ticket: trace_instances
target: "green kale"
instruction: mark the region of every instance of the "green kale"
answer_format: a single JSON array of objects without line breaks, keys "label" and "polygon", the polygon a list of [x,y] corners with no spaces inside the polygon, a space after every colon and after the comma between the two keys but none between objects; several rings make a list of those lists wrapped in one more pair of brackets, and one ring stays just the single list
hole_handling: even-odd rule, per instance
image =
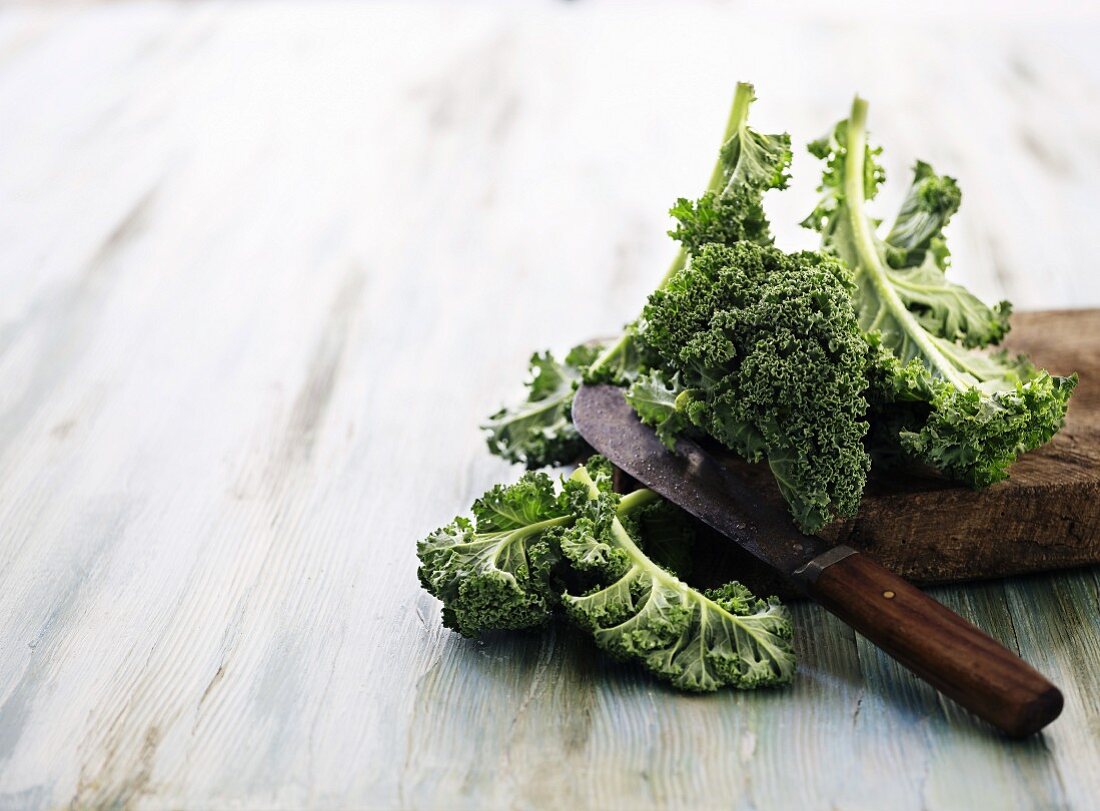
[{"label": "green kale", "polygon": [[[765,135],[754,131],[747,123],[749,107],[756,98],[751,84],[741,83],[737,86],[719,154],[704,196],[696,201],[680,199],[670,212],[679,222],[670,234],[683,245],[658,287],[663,287],[681,271],[690,252],[710,241],[730,244],[747,239],[762,244],[771,242],[770,228],[763,212],[763,195],[767,190],[786,188],[791,152],[788,134]],[[629,385],[654,363],[635,338],[635,324],[630,324],[619,338],[608,343],[600,352],[558,365],[548,352],[532,357],[527,400],[494,413],[483,427],[488,433],[489,451],[509,461],[520,462],[532,468],[575,461],[587,449],[571,423],[571,400],[579,380]]]},{"label": "green kale", "polygon": [[482,427],[487,433],[487,442],[491,452],[511,462],[523,463],[529,468],[575,462],[585,454],[587,446],[574,427],[570,416],[573,397],[585,370],[595,358],[600,348],[582,344],[572,349],[560,363],[549,352],[533,354],[530,360],[526,400],[495,412]]},{"label": "green kale", "polygon": [[850,275],[840,262],[817,253],[786,254],[776,249],[742,241],[733,246],[707,245],[667,287],[654,293],[645,307],[640,338],[676,376],[666,382],[657,374],[637,379],[628,396],[643,420],[654,425],[667,444],[686,420],[750,461],[767,461],[799,527],[811,534],[837,515],[852,515],[859,504],[871,462],[862,442],[866,433],[868,348],[852,308]]},{"label": "green kale", "polygon": [[473,520],[459,516],[452,523],[433,532],[418,544],[419,578],[425,589],[444,602],[443,618],[445,626],[471,637],[493,630],[513,630],[545,624],[558,600],[551,583],[551,572],[560,555],[557,535],[561,527],[574,521],[572,515],[547,474],[527,473],[514,486],[495,486],[473,504]]},{"label": "green kale", "polygon": [[940,271],[946,271],[950,255],[942,231],[961,204],[961,192],[954,178],[937,175],[928,163],[918,160],[914,167],[914,179],[892,227],[885,240],[888,247],[888,259],[892,268],[920,267],[928,257]]},{"label": "green kale", "polygon": [[[686,690],[713,690],[724,685],[748,688],[788,682],[794,671],[790,621],[785,610],[776,600],[757,600],[740,583],[701,593],[684,583],[673,573],[687,567],[692,532],[686,515],[659,499],[651,490],[640,490],[623,497],[611,491],[609,464],[595,456],[556,490],[547,474],[527,473],[512,487],[496,486],[473,504],[474,520],[461,517],[419,543],[420,579],[427,590],[442,601],[444,624],[464,635],[477,636],[493,630],[531,628],[545,623],[559,606],[579,625],[593,634],[597,644],[620,658],[637,659],[656,675]],[[567,590],[569,582],[583,584],[576,595]]]},{"label": "green kale", "polygon": [[669,378],[660,369],[654,369],[637,377],[626,393],[626,398],[643,423],[655,428],[658,438],[671,450],[675,448],[676,438],[685,433],[690,433],[692,425],[689,415],[689,406],[695,398],[695,392],[684,387],[678,371]]},{"label": "green kale", "polygon": [[618,517],[655,497],[643,489],[622,498],[615,513],[608,511],[606,496],[581,467],[570,482],[586,487],[593,504],[586,521],[563,534],[570,539],[562,544],[563,555],[581,570],[595,573],[598,583],[580,595],[566,594],[562,597],[567,613],[575,622],[592,633],[598,645],[620,659],[637,661],[679,689],[710,692],[726,685],[744,689],[788,683],[796,666],[791,646],[792,629],[787,612],[775,599],[757,600],[740,584],[732,583],[720,589],[706,592],[696,591],[646,555]]},{"label": "green kale", "polygon": [[961,201],[955,180],[936,175],[928,164],[918,162],[912,187],[886,240],[880,239],[865,205],[885,178],[865,137],[866,101],[856,98],[850,118],[810,149],[826,161],[821,202],[804,224],[822,232],[822,249],[840,258],[852,269],[856,285],[855,304],[861,327],[874,337],[876,370],[871,375],[878,400],[907,404],[923,402],[929,407],[923,411],[902,405],[909,418],[897,430],[897,441],[907,454],[977,488],[1007,478],[1009,466],[1020,454],[1047,442],[1063,424],[1067,402],[1078,378],[1050,376],[1022,358],[977,350],[1000,341],[1007,331],[1010,308],[1005,302],[990,308],[964,288],[945,279],[948,251],[941,231]]},{"label": "green kale", "polygon": [[789,180],[788,169],[792,157],[790,136],[785,133],[768,135],[759,133],[748,126],[748,110],[755,97],[752,86],[744,83],[738,85],[718,161],[704,195],[696,201],[680,198],[670,212],[679,224],[668,234],[681,243],[688,254],[696,253],[707,243],[729,244],[745,240],[766,244],[772,244],[770,227],[763,210],[763,193],[770,189],[785,189]]},{"label": "green kale", "polygon": [[[865,133],[866,103],[856,98],[850,116],[809,147],[825,163],[820,202],[803,224],[821,233],[821,251],[788,254],[774,248],[762,201],[767,190],[786,188],[791,155],[789,136],[760,134],[746,124],[754,89],[739,84],[719,155],[705,192],[696,200],[679,199],[671,211],[681,249],[640,315],[618,338],[602,346],[578,345],[560,362],[546,352],[532,357],[525,401],[492,415],[485,427],[491,452],[530,468],[574,462],[590,452],[571,421],[572,400],[581,381],[619,385],[642,421],[671,449],[683,435],[707,434],[751,461],[767,462],[799,528],[809,533],[857,509],[871,464],[884,469],[916,461],[979,488],[1004,478],[1018,455],[1047,441],[1062,425],[1076,376],[1056,377],[996,348],[1008,331],[1011,308],[1006,301],[990,306],[946,277],[952,262],[943,231],[962,203],[958,183],[919,160],[901,209],[884,238],[866,208],[886,178]],[[527,472],[515,485],[494,487],[474,503],[471,517],[459,517],[418,543],[420,582],[443,603],[443,624],[467,636],[540,626],[557,616],[567,616],[617,658],[634,661],[681,689],[748,688],[789,682],[794,670],[789,617],[776,599],[759,600],[737,582],[706,592],[692,587],[694,524],[686,514],[645,488],[621,497],[611,489],[612,467],[594,455],[558,487],[546,474]]]}]

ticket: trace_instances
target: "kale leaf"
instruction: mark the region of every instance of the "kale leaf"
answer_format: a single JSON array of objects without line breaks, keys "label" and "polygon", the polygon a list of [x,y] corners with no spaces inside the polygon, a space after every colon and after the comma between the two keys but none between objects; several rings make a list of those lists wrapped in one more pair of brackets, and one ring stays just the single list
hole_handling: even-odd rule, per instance
[{"label": "kale leaf", "polygon": [[1063,424],[1068,399],[1077,381],[1076,375],[1059,378],[1037,369],[1024,358],[978,350],[999,341],[1007,331],[1010,308],[1004,303],[989,307],[964,288],[945,279],[948,253],[942,230],[961,200],[955,180],[937,175],[927,163],[917,163],[913,184],[887,239],[880,239],[865,207],[884,178],[865,137],[867,103],[857,97],[849,119],[837,125],[829,136],[811,145],[811,152],[825,160],[821,202],[804,224],[822,233],[822,250],[839,257],[852,269],[856,286],[855,303],[861,327],[873,336],[879,370],[870,376],[878,381],[878,398],[887,403],[927,403],[922,421],[919,409],[904,408],[910,419],[897,430],[897,441],[906,453],[978,488],[1007,477],[1009,465],[1022,453],[1047,442]]},{"label": "kale leaf", "polygon": [[628,396],[643,420],[653,425],[668,444],[686,420],[752,462],[767,460],[799,526],[807,533],[816,532],[835,515],[852,515],[859,504],[871,461],[862,444],[867,428],[868,348],[852,308],[850,274],[840,262],[817,253],[786,254],[776,249],[742,241],[733,246],[707,245],[667,287],[654,293],[645,309],[640,337],[662,359],[662,369],[676,372],[672,379],[651,375],[636,381]]},{"label": "kale leaf", "polygon": [[[606,496],[582,467],[570,482],[587,488],[593,506],[588,510],[589,516],[566,532],[561,552],[576,566],[597,574],[598,583],[580,595],[565,594],[562,599],[569,617],[592,634],[597,644],[619,659],[636,661],[680,690],[711,691],[727,685],[742,689],[789,683],[796,665],[791,645],[792,629],[787,611],[775,599],[757,600],[737,582],[705,593],[692,588],[648,557],[633,539],[616,512],[610,512]],[[634,503],[650,498],[649,491],[638,491],[623,498],[617,510],[630,513]]]},{"label": "kale leaf", "polygon": [[599,347],[580,345],[571,350],[562,362],[558,362],[550,352],[536,353],[530,359],[526,399],[492,414],[482,427],[487,433],[487,441],[490,451],[508,461],[525,464],[529,468],[575,462],[585,454],[587,446],[574,427],[570,416],[573,397],[585,370],[596,357]]},{"label": "kale leaf", "polygon": [[[791,157],[790,138],[787,134],[764,135],[747,126],[749,108],[755,99],[752,84],[738,83],[719,154],[704,195],[696,201],[680,199],[670,212],[679,222],[670,234],[682,243],[681,249],[658,286],[659,290],[679,274],[691,252],[707,243],[733,244],[743,240],[771,243],[770,227],[763,211],[763,195],[767,190],[786,188]],[[533,356],[526,400],[492,414],[485,426],[490,451],[508,461],[519,462],[530,468],[573,462],[587,450],[571,422],[571,399],[579,380],[629,385],[654,362],[635,338],[636,324],[631,323],[620,336],[597,352],[557,363],[548,352]],[[574,348],[571,357],[582,348]]]},{"label": "kale leaf", "polygon": [[426,590],[444,602],[443,624],[470,638],[492,630],[513,630],[545,624],[558,600],[551,585],[551,571],[560,556],[557,537],[558,529],[574,520],[562,498],[555,492],[552,480],[544,473],[527,473],[514,486],[495,486],[473,504],[473,520],[461,516],[418,543],[419,579]]},{"label": "kale leaf", "polygon": [[[647,489],[622,497],[611,491],[610,466],[596,456],[555,489],[549,475],[527,472],[516,485],[494,487],[473,504],[473,520],[461,516],[419,543],[420,579],[427,590],[442,601],[444,625],[472,638],[494,630],[530,628],[547,622],[559,606],[604,649],[620,658],[637,660],[654,674],[685,690],[705,691],[728,685],[744,689],[789,682],[795,669],[788,612],[774,599],[756,600],[744,586],[733,582],[717,590],[699,591],[680,580],[676,573],[687,567],[692,533],[690,519]],[[575,594],[568,584],[581,584]]]}]

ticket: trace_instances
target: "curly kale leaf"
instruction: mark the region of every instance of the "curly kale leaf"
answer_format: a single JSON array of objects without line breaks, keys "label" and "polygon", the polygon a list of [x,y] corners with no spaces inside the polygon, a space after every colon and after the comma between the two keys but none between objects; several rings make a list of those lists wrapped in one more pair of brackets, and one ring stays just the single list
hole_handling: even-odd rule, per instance
[{"label": "curly kale leaf", "polygon": [[[822,196],[811,214],[801,222],[802,226],[820,232],[825,240],[845,224],[842,212],[845,165],[844,159],[847,154],[848,142],[848,121],[840,122],[824,136],[808,144],[808,150],[813,156],[825,161],[822,184],[818,189]],[[875,159],[881,153],[882,149],[863,144],[862,185],[864,196],[869,200],[874,198],[885,179],[885,171]]]},{"label": "curly kale leaf", "polygon": [[1011,306],[1006,300],[989,307],[963,287],[947,282],[944,278],[950,255],[942,230],[961,204],[961,192],[954,178],[937,175],[929,164],[917,160],[912,183],[893,226],[884,241],[884,254],[890,269],[904,272],[894,273],[895,285],[907,307],[928,330],[942,336],[958,340],[968,346],[984,346],[998,343],[1008,331]]},{"label": "curly kale leaf", "polygon": [[[951,341],[959,341],[970,347],[998,343],[1007,331],[1010,308],[1005,302],[990,308],[964,288],[948,281],[944,274],[949,254],[942,231],[962,199],[956,182],[950,177],[936,175],[929,164],[918,161],[907,197],[886,240],[880,240],[874,233],[877,223],[862,212],[862,203],[873,198],[886,176],[875,160],[882,150],[868,146],[862,126],[852,132],[852,121],[842,121],[834,129],[832,135],[810,144],[810,152],[825,161],[821,202],[803,224],[822,233],[822,249],[839,257],[854,270],[859,292],[857,299],[862,327],[887,332],[895,325],[881,321],[888,316],[869,304],[878,293],[874,283],[880,276],[864,273],[860,255],[862,232],[866,231],[883,280],[889,282],[902,305],[927,331]],[[852,191],[859,191],[861,210],[856,218],[852,215]],[[855,151],[849,149],[850,136],[859,140],[860,148]]]},{"label": "curly kale leaf", "polygon": [[[473,519],[459,518],[419,543],[420,579],[425,588],[443,602],[444,625],[470,637],[494,630],[527,628],[545,623],[559,605],[604,648],[619,656],[639,658],[655,674],[686,690],[713,690],[726,684],[744,688],[789,682],[794,669],[790,622],[784,609],[774,601],[757,600],[739,583],[704,593],[691,588],[673,574],[687,569],[693,532],[690,518],[646,489],[621,498],[611,490],[611,467],[602,457],[594,457],[556,491],[548,475],[527,472],[516,485],[494,487],[473,505]],[[566,592],[566,583],[589,584],[578,596]]]},{"label": "curly kale leaf", "polygon": [[680,198],[669,213],[679,222],[669,235],[681,242],[688,253],[695,253],[708,243],[732,244],[745,239],[765,245],[772,242],[770,227],[763,208],[763,194],[767,189],[786,189],[791,158],[790,138],[788,134],[761,134],[748,126],[748,110],[755,98],[752,85],[740,83],[737,88],[719,160],[705,194],[696,201]]},{"label": "curly kale leaf", "polygon": [[763,244],[771,244],[772,237],[763,206],[762,194],[750,189],[740,188],[730,193],[723,194],[707,191],[698,201],[680,197],[668,213],[678,221],[676,227],[669,231],[669,235],[680,242],[689,253],[696,253],[707,243],[731,244],[747,239]]},{"label": "curly kale leaf", "polygon": [[898,432],[898,442],[908,454],[978,488],[1007,477],[1010,464],[1022,453],[1047,442],[1060,427],[1077,377],[1054,377],[1033,367],[1026,359],[976,350],[999,341],[1007,331],[1008,305],[989,307],[960,286],[945,280],[946,250],[941,231],[961,199],[955,182],[935,175],[927,164],[918,164],[913,185],[890,235],[884,241],[875,234],[875,223],[865,211],[866,201],[872,197],[882,173],[873,167],[875,154],[865,142],[866,101],[856,98],[850,119],[837,126],[831,139],[812,145],[811,151],[826,160],[822,201],[806,223],[822,232],[822,248],[840,258],[852,269],[857,287],[855,298],[860,326],[874,337],[876,371],[871,373],[873,387],[885,401],[928,403],[926,419],[916,420],[919,410],[904,406],[910,418]]},{"label": "curly kale leaf", "polygon": [[954,177],[937,175],[928,163],[918,160],[914,167],[914,178],[896,219],[884,242],[889,246],[888,257],[890,265],[895,268],[918,267],[928,259],[942,271],[946,271],[950,254],[942,231],[961,204],[961,191]]},{"label": "curly kale leaf", "polygon": [[622,334],[615,342],[608,344],[584,370],[584,383],[608,383],[620,386],[629,385],[641,374],[652,365],[653,359],[646,349],[636,339],[636,323],[626,325]]},{"label": "curly kale leaf", "polygon": [[[653,365],[653,360],[636,337],[633,323],[621,336],[598,352],[579,346],[560,364],[547,353],[532,356],[527,400],[494,413],[484,426],[490,451],[509,461],[523,463],[529,468],[574,462],[588,450],[571,421],[572,398],[579,381],[627,386]],[[763,135],[747,126],[748,109],[755,96],[751,84],[738,84],[720,151],[704,196],[698,201],[680,200],[672,212],[681,222],[673,234],[683,245],[658,286],[663,287],[683,269],[689,253],[709,242],[731,243],[742,240],[772,241],[762,205],[765,190],[785,188],[791,155],[789,135]]]},{"label": "curly kale leaf", "polygon": [[656,429],[657,437],[671,450],[675,448],[676,438],[693,426],[688,416],[687,408],[695,393],[683,386],[677,372],[669,380],[658,368],[637,377],[626,394],[626,398],[643,423]]},{"label": "curly kale leaf", "polygon": [[649,298],[640,336],[690,390],[677,393],[670,408],[673,389],[664,393],[665,402],[655,404],[662,390],[654,377],[632,391],[644,419],[673,434],[679,425],[660,421],[663,410],[671,422],[682,412],[690,422],[750,461],[767,460],[799,526],[807,533],[816,532],[835,515],[851,515],[859,505],[870,463],[864,448],[868,349],[852,308],[849,272],[836,260],[814,253],[785,254],[779,250],[743,242],[732,247],[707,245],[682,274]]},{"label": "curly kale leaf", "polygon": [[562,497],[555,492],[552,480],[544,473],[526,473],[516,485],[494,487],[473,504],[473,520],[461,516],[418,543],[419,575],[423,587],[444,603],[444,625],[470,638],[492,630],[525,628],[545,624],[558,600],[550,576],[560,556],[557,534],[574,519]]},{"label": "curly kale leaf", "polygon": [[[791,158],[790,137],[786,133],[767,135],[748,127],[748,111],[755,98],[753,85],[740,82],[736,88],[721,147],[704,195],[696,201],[680,198],[669,212],[679,223],[669,234],[681,243],[681,249],[659,284],[658,289],[664,288],[683,268],[689,255],[709,243],[732,244],[744,240],[770,245],[772,238],[763,207],[763,195],[768,189],[786,189]],[[627,386],[656,362],[636,338],[637,323],[630,325],[618,341],[608,346],[586,371],[585,382],[608,382]]]},{"label": "curly kale leaf", "polygon": [[587,445],[577,432],[571,420],[572,399],[586,369],[599,353],[599,347],[580,345],[572,349],[560,363],[549,352],[535,353],[530,360],[527,398],[516,405],[504,408],[493,414],[482,427],[487,433],[487,441],[490,451],[508,461],[522,463],[530,469],[551,465],[572,463],[585,454]]},{"label": "curly kale leaf", "polygon": [[[985,357],[986,376],[981,383],[960,387],[934,377],[929,381],[931,410],[924,422],[908,425],[900,430],[898,435],[902,449],[910,455],[975,488],[985,487],[1008,477],[1011,464],[1023,453],[1047,443],[1063,425],[1069,398],[1077,382],[1077,376],[1061,377],[1034,368],[1020,358],[1011,359],[1005,352]],[[961,367],[982,374],[980,366],[974,363]],[[955,354],[969,351],[956,348]],[[986,386],[999,387],[991,392]]]},{"label": "curly kale leaf", "polygon": [[[568,560],[597,576],[598,583],[582,595],[564,594],[562,600],[570,617],[594,636],[597,645],[621,659],[638,661],[656,675],[687,691],[712,691],[724,686],[751,688],[790,682],[796,665],[790,641],[792,630],[787,612],[776,600],[756,600],[739,583],[705,593],[691,588],[644,553],[582,467],[572,479],[571,487],[585,486],[593,502],[584,524],[579,521],[568,533],[572,538],[561,549]],[[654,496],[647,490],[625,496],[617,509],[628,513]]]}]

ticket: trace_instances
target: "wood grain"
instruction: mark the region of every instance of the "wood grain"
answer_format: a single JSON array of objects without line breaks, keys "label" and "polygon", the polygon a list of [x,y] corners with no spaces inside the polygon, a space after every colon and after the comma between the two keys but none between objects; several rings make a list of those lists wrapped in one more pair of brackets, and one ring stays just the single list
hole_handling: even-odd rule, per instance
[{"label": "wood grain", "polygon": [[[1065,692],[1065,713],[1036,740],[1006,744],[818,606],[793,606],[800,671],[789,690],[684,697],[605,657],[567,628],[471,643],[447,632],[415,580],[415,541],[517,471],[487,455],[476,423],[515,391],[530,351],[604,333],[631,318],[670,258],[665,210],[704,181],[733,82],[757,81],[756,121],[808,141],[845,111],[854,89],[871,99],[871,127],[894,179],[919,155],[959,177],[965,204],[950,233],[956,277],[982,294],[1032,309],[1098,305],[1100,84],[1096,21],[1058,9],[969,4],[955,12],[798,4],[778,8],[707,3],[625,10],[600,4],[260,2],[6,4],[0,15],[0,589],[0,808],[574,808],[1091,809],[1100,793],[1100,602],[1095,569],[939,589],[935,596],[1047,673]],[[816,166],[799,151],[792,189],[767,201],[783,246],[814,244],[796,225],[813,203]]]},{"label": "wood grain", "polygon": [[986,634],[865,555],[840,546],[849,555],[806,578],[807,593],[884,651],[945,695],[1013,738],[1032,736],[1057,718],[1064,706],[1063,694],[1043,675]]}]

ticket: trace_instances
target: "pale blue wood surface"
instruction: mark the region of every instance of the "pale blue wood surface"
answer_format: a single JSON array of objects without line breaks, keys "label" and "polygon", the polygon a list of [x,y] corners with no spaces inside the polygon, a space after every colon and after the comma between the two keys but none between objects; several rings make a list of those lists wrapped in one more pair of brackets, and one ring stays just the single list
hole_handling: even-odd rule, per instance
[{"label": "pale blue wood surface", "polygon": [[[603,657],[571,630],[472,643],[441,629],[437,604],[416,585],[414,541],[517,472],[485,453],[476,423],[517,387],[529,351],[607,332],[633,316],[670,257],[664,210],[703,181],[734,81],[756,81],[760,127],[786,129],[802,144],[843,115],[854,90],[872,100],[871,125],[895,179],[918,155],[959,177],[966,198],[951,235],[957,276],[987,297],[1010,297],[1023,309],[1100,305],[1100,64],[1097,20],[1075,6],[828,10],[811,3],[785,11],[736,5],[476,5],[312,3],[180,4],[148,2],[3,7],[0,20],[0,808],[528,808],[1093,809],[1100,792],[1100,601],[1094,570],[939,590],[934,594],[1047,672],[1066,692],[1066,713],[1045,735],[1017,744],[995,737],[814,605],[794,606],[801,671],[790,690],[685,697]],[[816,166],[799,152],[793,189],[768,201],[784,246],[813,245],[794,225],[813,202]]]}]

